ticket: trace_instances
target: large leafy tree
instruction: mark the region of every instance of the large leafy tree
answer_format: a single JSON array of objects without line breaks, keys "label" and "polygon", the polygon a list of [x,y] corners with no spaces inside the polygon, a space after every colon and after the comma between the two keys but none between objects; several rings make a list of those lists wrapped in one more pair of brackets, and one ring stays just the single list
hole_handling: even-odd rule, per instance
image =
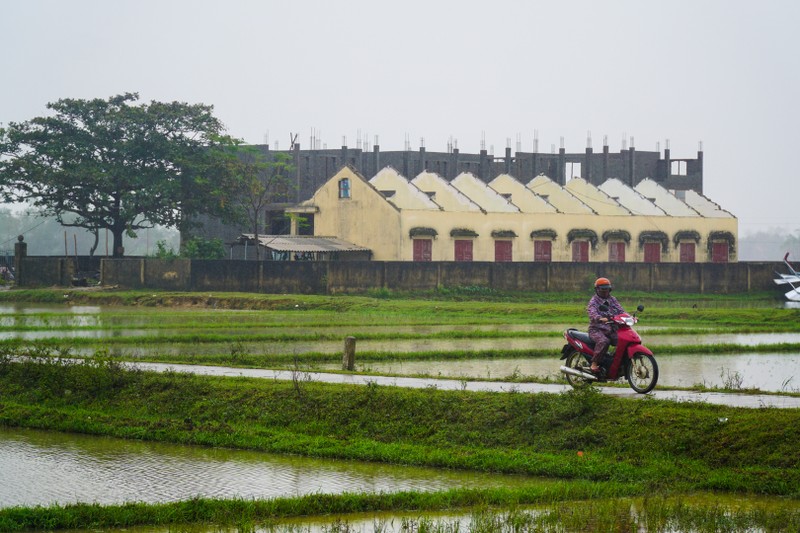
[{"label": "large leafy tree", "polygon": [[118,258],[124,254],[123,236],[157,225],[182,229],[194,215],[206,213],[220,215],[223,192],[230,189],[225,152],[234,142],[223,134],[225,126],[212,115],[212,106],[177,102],[138,104],[138,93],[127,93],[104,100],[64,99],[48,104],[51,114],[0,129],[0,192],[6,201],[27,201],[64,225],[82,227],[96,235],[105,228],[113,235],[113,255]]},{"label": "large leafy tree", "polygon": [[231,177],[231,186],[225,196],[228,202],[225,214],[227,218],[247,225],[251,230],[255,240],[256,260],[260,259],[259,233],[266,225],[269,212],[278,208],[280,204],[290,201],[296,186],[292,175],[295,170],[290,155],[282,152],[266,154],[256,147],[242,145],[233,141],[225,151],[228,155],[227,168],[224,174]]}]

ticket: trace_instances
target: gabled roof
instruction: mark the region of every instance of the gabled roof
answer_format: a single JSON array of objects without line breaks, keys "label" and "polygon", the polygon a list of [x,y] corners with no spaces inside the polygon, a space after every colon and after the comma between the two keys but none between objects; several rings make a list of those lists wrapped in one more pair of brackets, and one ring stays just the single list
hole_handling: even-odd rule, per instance
[{"label": "gabled roof", "polygon": [[[369,194],[374,194],[386,200],[386,198],[377,188],[359,173],[351,165],[345,165],[333,176],[316,190],[312,197],[297,204],[296,206],[285,209],[286,212],[299,213],[318,212],[318,196],[336,191],[336,182],[346,179],[349,180],[354,180],[351,184],[351,188],[355,188],[359,183],[364,185]],[[392,209],[396,211],[400,210],[394,203],[387,201],[387,205]]]},{"label": "gabled roof", "polygon": [[684,202],[673,195],[666,189],[650,178],[646,178],[637,184],[634,189],[650,200],[662,209],[670,216],[686,216],[697,217],[699,213]]},{"label": "gabled roof", "polygon": [[487,212],[520,212],[519,208],[475,176],[472,173],[464,172],[455,177],[451,182],[452,185],[467,196],[474,202]]},{"label": "gabled roof", "polygon": [[415,185],[409,181],[392,167],[385,167],[368,181],[372,185],[390,202],[400,209],[441,210],[441,207],[426,194]]},{"label": "gabled roof", "polygon": [[540,175],[535,178],[526,184],[526,187],[538,195],[543,197],[561,213],[574,214],[591,214],[595,212],[592,209],[578,198],[545,175]]},{"label": "gabled roof", "polygon": [[425,171],[421,173],[410,182],[416,186],[426,194],[446,211],[457,211],[478,212],[483,211],[481,207],[464,194],[438,175],[434,173]]},{"label": "gabled roof", "polygon": [[639,215],[665,216],[664,210],[659,207],[639,192],[615,178],[610,178],[597,187],[609,196],[616,200],[633,214]]},{"label": "gabled roof", "polygon": [[565,188],[575,196],[593,209],[598,215],[631,215],[630,211],[624,207],[616,200],[594,185],[579,177],[574,177],[568,181]]},{"label": "gabled roof", "polygon": [[522,212],[529,213],[554,213],[558,210],[543,197],[538,195],[524,185],[512,176],[508,174],[501,174],[489,183],[489,186],[500,194],[505,197],[509,197],[511,202],[519,208]]},{"label": "gabled roof", "polygon": [[703,216],[713,218],[736,218],[731,213],[721,208],[720,206],[703,195],[692,190],[686,190],[684,196],[684,201]]}]

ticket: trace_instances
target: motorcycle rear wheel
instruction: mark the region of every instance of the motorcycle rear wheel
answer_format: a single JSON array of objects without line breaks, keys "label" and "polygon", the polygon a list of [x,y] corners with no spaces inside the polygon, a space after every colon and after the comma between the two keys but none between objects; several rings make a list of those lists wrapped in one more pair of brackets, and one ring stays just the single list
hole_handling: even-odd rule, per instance
[{"label": "motorcycle rear wheel", "polygon": [[[572,351],[566,360],[565,366],[584,371],[589,372],[590,363],[579,351]],[[568,374],[564,374],[569,384],[574,388],[582,388],[591,384],[593,380],[588,380]]]},{"label": "motorcycle rear wheel", "polygon": [[636,392],[642,394],[650,392],[656,385],[659,375],[658,365],[654,357],[648,354],[637,352],[632,358],[626,368],[626,377],[632,389]]}]

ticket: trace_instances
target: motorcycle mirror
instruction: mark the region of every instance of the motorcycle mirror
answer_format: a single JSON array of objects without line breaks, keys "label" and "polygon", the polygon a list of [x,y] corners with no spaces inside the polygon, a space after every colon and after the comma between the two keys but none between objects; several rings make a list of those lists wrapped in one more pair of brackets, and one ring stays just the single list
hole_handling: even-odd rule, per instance
[{"label": "motorcycle mirror", "polygon": [[638,305],[637,309],[640,313],[641,312],[644,310],[644,306],[640,304],[641,305]]}]

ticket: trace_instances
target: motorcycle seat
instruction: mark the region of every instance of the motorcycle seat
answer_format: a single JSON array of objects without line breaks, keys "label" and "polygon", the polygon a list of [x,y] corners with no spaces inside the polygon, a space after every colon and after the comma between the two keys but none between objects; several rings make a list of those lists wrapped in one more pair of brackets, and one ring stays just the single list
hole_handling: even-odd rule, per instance
[{"label": "motorcycle seat", "polygon": [[589,346],[594,346],[594,341],[589,337],[588,333],[571,328],[568,331],[569,335],[574,338]]}]

